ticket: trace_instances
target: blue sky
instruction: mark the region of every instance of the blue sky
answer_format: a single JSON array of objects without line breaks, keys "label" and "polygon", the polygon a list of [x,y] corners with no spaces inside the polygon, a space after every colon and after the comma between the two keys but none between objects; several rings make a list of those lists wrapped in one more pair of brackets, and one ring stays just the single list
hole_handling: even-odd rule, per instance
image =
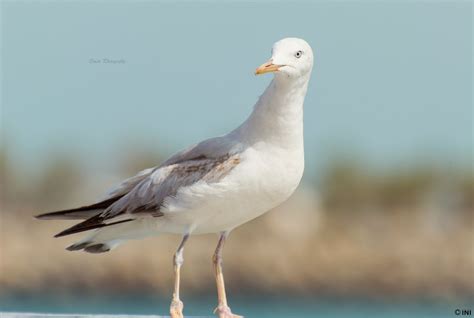
[{"label": "blue sky", "polygon": [[[246,118],[258,97],[270,80],[271,76],[254,77],[254,68],[269,58],[272,43],[286,36],[302,37],[311,44],[315,52],[315,66],[305,105],[305,141],[307,168],[314,173],[339,151],[382,165],[390,165],[421,158],[446,162],[454,165],[471,163],[473,150],[472,59],[472,4],[468,2],[433,3],[423,2],[299,2],[295,4],[280,2],[231,3],[205,2],[194,3],[144,2],[136,3],[123,1],[119,3],[103,2],[3,2],[2,7],[2,134],[15,161],[20,164],[42,164],[59,152],[77,156],[79,160],[89,160],[92,168],[103,167],[107,161],[118,157],[132,144],[169,154],[201,139],[226,133]],[[105,59],[125,61],[119,64],[91,63]]]}]

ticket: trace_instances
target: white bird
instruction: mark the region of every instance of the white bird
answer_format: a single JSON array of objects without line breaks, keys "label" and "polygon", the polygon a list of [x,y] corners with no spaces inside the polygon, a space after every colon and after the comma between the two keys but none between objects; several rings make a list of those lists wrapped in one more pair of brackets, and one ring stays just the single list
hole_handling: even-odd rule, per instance
[{"label": "white bird", "polygon": [[296,38],[284,38],[273,45],[271,59],[256,69],[256,74],[274,72],[274,78],[258,100],[251,114],[245,122],[226,135],[205,140],[174,155],[161,165],[142,171],[135,176],[122,182],[103,201],[80,208],[38,215],[42,219],[84,219],[86,220],[61,232],[56,237],[94,229],[87,237],[66,248],[71,251],[83,250],[92,253],[106,252],[127,240],[165,233],[181,234],[183,238],[174,256],[175,286],[170,308],[171,318],[182,318],[183,304],[179,298],[180,268],[183,263],[183,248],[190,234],[220,233],[218,244],[212,259],[215,271],[218,297],[218,305],[214,312],[221,318],[240,317],[233,314],[227,303],[222,270],[222,248],[229,233],[235,228],[259,216],[283,202],[293,193],[302,178],[304,167],[303,121],[303,105],[313,65],[313,55],[311,47],[304,40]]}]

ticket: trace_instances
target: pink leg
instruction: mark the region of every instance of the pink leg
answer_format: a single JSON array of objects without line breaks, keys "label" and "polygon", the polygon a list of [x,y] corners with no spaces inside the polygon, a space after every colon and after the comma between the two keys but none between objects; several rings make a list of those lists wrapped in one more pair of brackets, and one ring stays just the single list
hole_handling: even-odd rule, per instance
[{"label": "pink leg", "polygon": [[180,269],[184,261],[183,254],[184,245],[186,242],[189,236],[187,233],[183,238],[174,256],[173,262],[174,264],[175,280],[174,291],[172,301],[170,307],[170,314],[171,318],[183,318],[183,312],[182,314],[183,307],[183,303],[180,299],[179,293],[180,283]]},{"label": "pink leg", "polygon": [[217,247],[213,256],[213,263],[216,279],[217,290],[218,296],[218,305],[214,312],[220,318],[236,318],[243,317],[236,315],[232,314],[231,310],[227,303],[224,280],[222,269],[222,249],[224,245],[228,233],[226,232],[221,233]]}]

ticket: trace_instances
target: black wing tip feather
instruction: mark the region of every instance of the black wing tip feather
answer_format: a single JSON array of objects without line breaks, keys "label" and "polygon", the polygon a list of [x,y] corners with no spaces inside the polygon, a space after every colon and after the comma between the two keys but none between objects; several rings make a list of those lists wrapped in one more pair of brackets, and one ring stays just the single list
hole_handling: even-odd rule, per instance
[{"label": "black wing tip feather", "polygon": [[34,216],[34,218],[42,220],[55,219],[60,216],[65,216],[63,215],[67,214],[68,210],[63,211],[51,212],[39,214]]},{"label": "black wing tip feather", "polygon": [[103,218],[99,216],[95,216],[85,221],[75,225],[55,235],[56,238],[77,233],[100,228],[114,225],[131,221],[134,219],[127,219],[114,222],[110,223],[102,223],[103,219]]},{"label": "black wing tip feather", "polygon": [[80,232],[90,230],[101,227],[106,226],[103,222],[104,218],[99,215],[96,215],[89,218],[84,221],[74,225],[62,231],[54,236],[55,237],[60,237]]},{"label": "black wing tip feather", "polygon": [[40,219],[51,219],[56,218],[62,216],[66,216],[71,213],[77,212],[84,211],[96,210],[97,208],[93,206],[95,205],[89,205],[91,206],[86,206],[78,208],[63,210],[51,212],[43,213],[35,216],[35,218]]},{"label": "black wing tip feather", "polygon": [[[109,223],[103,223],[105,219],[101,214],[102,211],[124,196],[120,195],[91,205],[90,205],[72,209],[45,213],[34,216],[37,219],[45,220],[52,219],[85,219],[85,220],[55,235],[54,237],[60,237],[81,232],[104,227],[131,221],[134,219],[127,219]],[[97,214],[93,212],[97,210]],[[85,212],[87,213],[80,213]]]},{"label": "black wing tip feather", "polygon": [[71,209],[52,212],[49,212],[40,214],[33,216],[37,219],[43,220],[60,219],[81,219],[81,217],[76,217],[75,218],[74,213],[80,212],[84,212],[98,210],[98,208],[92,208],[92,206],[86,206],[84,207]]},{"label": "black wing tip feather", "polygon": [[97,203],[77,208],[63,210],[59,211],[44,213],[35,216],[35,218],[40,219],[84,219],[89,217],[84,217],[77,212],[85,212],[89,211],[102,210],[108,208],[112,204],[124,196],[125,195],[119,195],[99,202]]}]

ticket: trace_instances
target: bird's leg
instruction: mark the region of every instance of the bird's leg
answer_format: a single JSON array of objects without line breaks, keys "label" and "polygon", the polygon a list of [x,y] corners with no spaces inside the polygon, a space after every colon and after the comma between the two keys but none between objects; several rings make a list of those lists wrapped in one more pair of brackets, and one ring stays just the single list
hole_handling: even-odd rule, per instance
[{"label": "bird's leg", "polygon": [[171,318],[183,318],[183,312],[182,314],[183,307],[183,303],[180,299],[179,293],[180,281],[180,270],[181,266],[184,262],[183,253],[184,246],[189,236],[187,233],[183,238],[174,256],[173,261],[174,266],[175,280],[173,296],[172,301],[170,307],[170,312]]},{"label": "bird's leg", "polygon": [[218,297],[218,305],[214,312],[220,318],[235,318],[242,317],[233,314],[228,306],[227,301],[225,289],[224,279],[222,269],[222,251],[228,232],[222,232],[220,235],[219,241],[212,259],[215,273],[217,289]]}]

